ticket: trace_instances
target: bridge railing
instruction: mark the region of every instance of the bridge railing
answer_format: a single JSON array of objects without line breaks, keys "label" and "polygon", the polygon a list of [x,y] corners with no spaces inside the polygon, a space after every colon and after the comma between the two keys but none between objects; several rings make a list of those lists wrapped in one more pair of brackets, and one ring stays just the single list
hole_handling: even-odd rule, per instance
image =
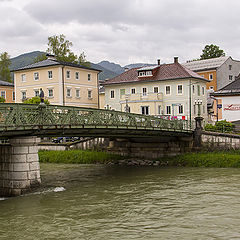
[{"label": "bridge railing", "polygon": [[29,129],[38,127],[41,128],[54,127],[58,128],[67,126],[73,128],[75,127],[80,128],[92,127],[99,128],[123,128],[146,129],[150,129],[174,131],[191,131],[191,124],[185,120],[168,120],[153,116],[128,113],[110,110],[96,109],[67,106],[51,105],[17,104],[5,104],[0,104],[0,131],[8,130],[9,129],[13,130]]}]

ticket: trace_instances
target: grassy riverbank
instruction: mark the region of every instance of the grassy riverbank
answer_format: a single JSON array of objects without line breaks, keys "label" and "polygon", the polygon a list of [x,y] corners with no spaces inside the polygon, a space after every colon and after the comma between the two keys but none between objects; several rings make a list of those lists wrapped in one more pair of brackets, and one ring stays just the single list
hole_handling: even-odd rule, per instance
[{"label": "grassy riverbank", "polygon": [[160,161],[161,165],[174,166],[198,167],[240,167],[240,151],[223,151],[221,152],[208,152],[188,153],[174,157],[158,159]]},{"label": "grassy riverbank", "polygon": [[39,151],[39,161],[45,163],[58,163],[79,164],[88,164],[103,163],[107,163],[107,162],[120,160],[125,158],[122,156],[113,154],[105,152],[90,151],[76,150],[69,150],[67,151]]}]

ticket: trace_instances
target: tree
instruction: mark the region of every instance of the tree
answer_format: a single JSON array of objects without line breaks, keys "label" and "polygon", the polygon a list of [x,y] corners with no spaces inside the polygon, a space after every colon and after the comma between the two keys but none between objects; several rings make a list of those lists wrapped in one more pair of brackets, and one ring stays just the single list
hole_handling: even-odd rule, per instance
[{"label": "tree", "polygon": [[1,97],[0,98],[0,103],[4,103],[5,102],[5,98]]},{"label": "tree", "polygon": [[82,52],[79,57],[78,60],[78,64],[79,64],[86,67],[91,67],[91,63],[86,60],[86,56],[84,52]]},{"label": "tree", "polygon": [[[35,97],[33,97],[28,99],[23,102],[25,104],[40,104],[41,100],[41,98],[37,96]],[[46,98],[44,101],[45,104],[49,105],[50,104],[48,100]]]},{"label": "tree", "polygon": [[9,67],[11,64],[10,57],[7,52],[5,52],[0,55],[0,80],[7,81],[7,82],[11,82],[11,75]]},{"label": "tree", "polygon": [[77,63],[77,61],[78,57],[70,50],[70,46],[71,48],[73,44],[69,40],[65,40],[65,35],[62,34],[58,36],[56,35],[48,37],[48,46],[47,53],[55,55],[56,59],[59,61],[66,62]]},{"label": "tree", "polygon": [[210,45],[206,45],[204,49],[202,51],[202,55],[200,57],[201,60],[206,59],[215,58],[223,56],[225,56],[225,55],[224,51],[219,48],[220,47],[212,44]]},{"label": "tree", "polygon": [[38,55],[34,60],[34,64],[35,63],[48,59],[47,58],[46,54],[42,54]]}]

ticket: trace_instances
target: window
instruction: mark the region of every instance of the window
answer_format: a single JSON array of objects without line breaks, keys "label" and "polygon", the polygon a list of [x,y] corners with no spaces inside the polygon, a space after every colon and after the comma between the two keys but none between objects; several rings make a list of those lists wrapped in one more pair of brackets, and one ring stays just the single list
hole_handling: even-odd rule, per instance
[{"label": "window", "polygon": [[122,96],[125,95],[125,89],[120,89],[120,98],[124,97]]},{"label": "window", "polygon": [[67,88],[67,97],[71,97],[71,88]]},{"label": "window", "polygon": [[200,85],[197,85],[197,88],[198,96],[200,96]]},{"label": "window", "polygon": [[131,94],[136,94],[136,89],[134,88],[131,89]]},{"label": "window", "polygon": [[161,105],[158,105],[158,115],[161,115],[162,113],[161,109]]},{"label": "window", "polygon": [[48,71],[48,78],[51,79],[52,79],[53,76],[52,71]]},{"label": "window", "polygon": [[70,77],[70,71],[68,71],[70,70],[66,71],[66,76],[68,80]]},{"label": "window", "polygon": [[171,91],[170,86],[166,86],[165,90],[165,94],[168,95],[172,92],[169,91]]},{"label": "window", "polygon": [[1,97],[5,99],[6,99],[6,91],[1,91]]},{"label": "window", "polygon": [[231,75],[229,75],[229,80],[232,81],[233,80],[233,76]]},{"label": "window", "polygon": [[12,95],[12,100],[15,101],[15,92],[13,90]]},{"label": "window", "polygon": [[22,82],[26,82],[26,74],[22,74],[21,76]]},{"label": "window", "polygon": [[182,85],[178,85],[177,88],[178,94],[182,94],[183,92],[183,86]]},{"label": "window", "polygon": [[138,76],[141,76],[139,77],[144,76],[152,76],[152,71],[140,71],[142,72],[138,72]]},{"label": "window", "polygon": [[145,87],[143,88],[142,89],[142,95],[145,96],[147,95],[147,88]]},{"label": "window", "polygon": [[76,80],[79,80],[79,72],[76,72],[75,75]]},{"label": "window", "polygon": [[112,90],[110,92],[110,98],[113,99],[115,98],[115,92],[116,91]]},{"label": "window", "polygon": [[26,91],[22,91],[22,100],[25,100],[26,98]]},{"label": "window", "polygon": [[92,90],[88,90],[88,99],[92,99]]},{"label": "window", "polygon": [[193,84],[192,89],[193,95],[195,92],[195,88]]},{"label": "window", "polygon": [[205,95],[205,87],[202,87],[202,95]]},{"label": "window", "polygon": [[91,74],[88,74],[88,81],[91,81]]},{"label": "window", "polygon": [[232,70],[232,65],[229,65],[229,70]]},{"label": "window", "polygon": [[214,87],[212,86],[210,86],[209,89],[214,90]]},{"label": "window", "polygon": [[48,89],[48,97],[51,97],[49,98],[53,97],[53,89]]},{"label": "window", "polygon": [[39,90],[34,90],[35,94],[35,97],[38,97],[40,93]]},{"label": "window", "polygon": [[209,74],[209,80],[213,80],[213,74]]},{"label": "window", "polygon": [[34,80],[37,81],[39,80],[39,74],[40,73],[36,72],[34,74]]},{"label": "window", "polygon": [[171,114],[171,106],[166,106],[166,114],[169,114],[167,115]]},{"label": "window", "polygon": [[183,105],[179,105],[178,108],[179,114],[183,114]]},{"label": "window", "polygon": [[149,115],[149,106],[141,106],[141,110],[142,114],[147,115]]},{"label": "window", "polygon": [[159,88],[158,87],[154,87],[153,91],[154,93],[158,93],[159,92]]},{"label": "window", "polygon": [[76,98],[80,98],[80,89],[76,89]]}]

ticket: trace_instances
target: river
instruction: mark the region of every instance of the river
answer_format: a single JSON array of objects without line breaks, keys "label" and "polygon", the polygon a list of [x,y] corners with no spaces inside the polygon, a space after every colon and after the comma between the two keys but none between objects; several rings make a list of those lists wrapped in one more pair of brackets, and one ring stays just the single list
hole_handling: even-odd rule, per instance
[{"label": "river", "polygon": [[240,239],[240,169],[192,168],[129,167],[118,166],[89,165],[41,164],[42,187],[35,192],[23,196],[6,199],[0,198],[0,239],[15,240],[67,239],[96,240],[115,240],[142,239],[146,240],[157,239],[192,239]]}]

